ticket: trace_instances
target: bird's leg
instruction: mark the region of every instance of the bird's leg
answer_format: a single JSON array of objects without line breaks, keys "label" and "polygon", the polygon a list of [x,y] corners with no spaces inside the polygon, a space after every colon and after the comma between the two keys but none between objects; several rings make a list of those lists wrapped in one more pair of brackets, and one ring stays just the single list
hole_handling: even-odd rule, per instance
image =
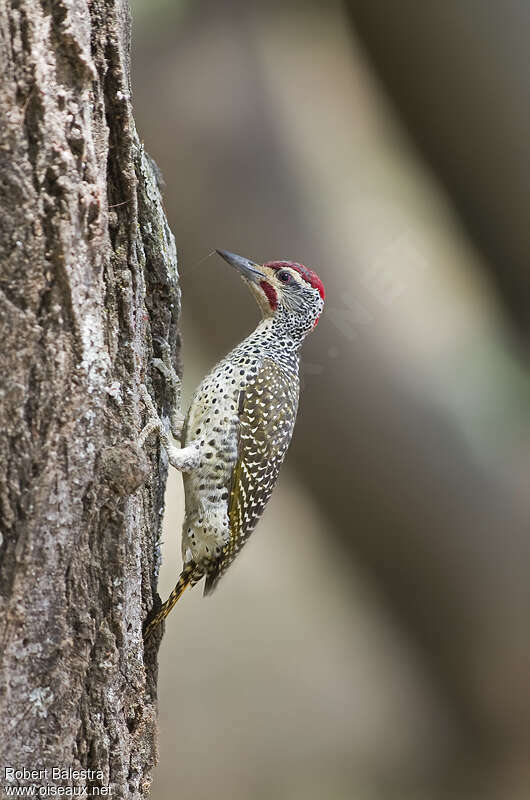
[{"label": "bird's leg", "polygon": [[161,339],[157,339],[159,345],[162,353],[162,358],[154,358],[152,362],[155,367],[164,377],[171,391],[171,406],[172,410],[170,418],[171,431],[173,436],[176,440],[181,440],[184,421],[184,416],[181,410],[181,382],[176,372],[171,360],[171,353],[169,343]]},{"label": "bird's leg", "polygon": [[182,448],[178,448],[173,444],[169,435],[165,429],[146,387],[143,383],[140,387],[141,395],[149,414],[148,421],[140,433],[138,441],[138,445],[142,448],[147,439],[152,433],[157,432],[168,457],[169,463],[175,468],[183,472],[190,472],[197,468],[200,464],[201,454],[199,443],[192,442],[189,446]]},{"label": "bird's leg", "polygon": [[[143,383],[140,388],[141,395],[149,416],[148,421],[140,433],[138,441],[138,446],[143,447],[148,437],[153,433],[157,433],[168,456],[169,463],[175,468],[183,472],[191,471],[200,465],[201,449],[199,442],[192,442],[188,447],[178,448],[174,445],[163,425],[145,385]],[[184,417],[180,411],[180,380],[177,375],[171,361],[169,344],[164,341],[159,341],[163,357],[153,359],[153,364],[164,377],[168,384],[172,394],[171,401],[172,411],[170,421],[172,436],[178,440],[182,440]],[[188,563],[184,567],[176,586],[165,603],[158,609],[153,608],[144,623],[143,630],[144,639],[147,640],[153,632],[169,613],[184,591],[192,580],[196,564]]]}]

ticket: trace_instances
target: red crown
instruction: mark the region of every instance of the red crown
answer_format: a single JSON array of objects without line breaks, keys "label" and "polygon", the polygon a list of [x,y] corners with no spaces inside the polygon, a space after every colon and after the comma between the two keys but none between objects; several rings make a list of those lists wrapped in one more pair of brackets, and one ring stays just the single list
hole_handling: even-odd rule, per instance
[{"label": "red crown", "polygon": [[296,262],[284,261],[272,261],[264,264],[263,266],[278,270],[286,268],[291,268],[297,271],[305,280],[305,281],[318,290],[323,300],[325,297],[325,288],[320,278],[316,273],[305,266]]}]

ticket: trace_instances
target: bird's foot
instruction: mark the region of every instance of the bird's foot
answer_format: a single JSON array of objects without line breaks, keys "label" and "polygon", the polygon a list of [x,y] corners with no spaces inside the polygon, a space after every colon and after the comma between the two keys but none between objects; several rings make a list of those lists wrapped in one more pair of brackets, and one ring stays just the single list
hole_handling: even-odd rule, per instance
[{"label": "bird's foot", "polygon": [[156,431],[167,454],[169,462],[172,466],[180,471],[187,472],[191,471],[200,465],[200,448],[198,443],[193,443],[187,447],[183,448],[175,447],[171,440],[170,436],[166,430],[162,421],[144,384],[140,385],[140,392],[144,403],[147,409],[149,417],[147,423],[139,434],[138,445],[143,447],[148,437]]},{"label": "bird's foot", "polygon": [[153,359],[152,364],[163,376],[171,392],[171,406],[172,410],[170,420],[172,434],[175,439],[181,441],[184,422],[184,416],[180,409],[181,405],[181,379],[177,374],[171,359],[171,350],[168,342],[158,336],[156,340],[161,350],[162,358],[157,357]]}]

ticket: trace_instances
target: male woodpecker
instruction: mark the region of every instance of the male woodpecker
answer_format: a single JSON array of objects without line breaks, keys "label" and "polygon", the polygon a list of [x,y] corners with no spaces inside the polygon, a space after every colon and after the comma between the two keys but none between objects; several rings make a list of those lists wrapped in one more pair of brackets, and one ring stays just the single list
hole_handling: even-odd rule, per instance
[{"label": "male woodpecker", "polygon": [[[205,577],[204,595],[211,593],[254,529],[270,497],[292,436],[298,408],[300,351],[305,338],[315,327],[323,309],[325,293],[323,284],[315,273],[301,264],[287,261],[273,261],[260,265],[227,251],[217,250],[218,254],[239,272],[257,301],[263,316],[256,329],[211,370],[196,390],[183,425],[173,424],[173,435],[183,444],[180,449],[173,445],[156,412],[149,394],[143,389],[144,399],[150,413],[150,419],[140,435],[141,445],[152,431],[158,431],[172,466],[183,472],[185,495],[185,516],[182,535],[183,568],[175,588],[159,610],[151,612],[144,626],[144,636],[148,636],[169,613],[188,585],[192,586]],[[165,366],[157,363],[168,378],[170,371],[166,360]]]}]

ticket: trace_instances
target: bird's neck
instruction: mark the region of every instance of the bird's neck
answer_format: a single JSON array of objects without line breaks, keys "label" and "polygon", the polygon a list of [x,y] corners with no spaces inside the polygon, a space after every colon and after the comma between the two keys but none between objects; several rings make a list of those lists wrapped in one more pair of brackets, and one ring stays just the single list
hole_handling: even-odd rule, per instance
[{"label": "bird's neck", "polygon": [[265,354],[292,371],[298,372],[301,347],[305,336],[302,332],[288,325],[286,320],[274,316],[261,320],[249,339],[258,343]]}]

